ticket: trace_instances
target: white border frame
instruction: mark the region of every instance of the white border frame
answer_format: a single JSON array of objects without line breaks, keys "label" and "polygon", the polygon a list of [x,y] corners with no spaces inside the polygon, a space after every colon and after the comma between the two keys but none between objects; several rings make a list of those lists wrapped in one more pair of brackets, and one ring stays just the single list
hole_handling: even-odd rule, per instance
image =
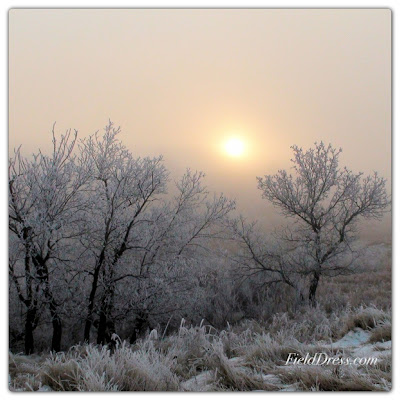
[{"label": "white border frame", "polygon": [[[399,219],[395,206],[400,178],[399,163],[396,162],[396,155],[400,156],[399,145],[395,139],[394,131],[397,112],[396,95],[398,87],[395,71],[396,62],[399,46],[399,42],[396,36],[396,22],[397,14],[400,10],[400,5],[394,0],[382,2],[364,1],[311,1],[305,2],[297,0],[287,1],[272,1],[252,0],[248,2],[242,1],[211,1],[199,2],[187,0],[173,1],[162,0],[156,1],[134,1],[122,0],[111,4],[104,1],[63,2],[58,0],[37,2],[27,0],[23,2],[5,0],[1,4],[0,20],[2,36],[0,53],[2,57],[1,70],[1,111],[4,133],[0,135],[2,143],[0,154],[0,165],[5,169],[0,171],[0,244],[2,267],[1,289],[3,296],[2,330],[0,328],[0,352],[1,356],[0,367],[0,393],[4,399],[13,396],[41,396],[27,393],[13,393],[8,390],[8,329],[8,274],[6,266],[8,253],[7,204],[7,180],[8,140],[8,9],[13,8],[136,8],[140,7],[149,8],[260,8],[390,8],[392,12],[392,164],[393,228],[392,291],[393,309],[397,310],[398,300],[394,287],[399,287],[399,274],[396,270],[397,258],[396,248],[400,247],[400,240],[396,234]],[[393,375],[393,388],[389,396],[398,395],[399,373],[400,369],[397,365],[400,356],[397,343],[395,343],[392,356],[394,366]],[[189,393],[172,393],[135,393],[134,396],[159,397],[185,396]],[[267,393],[235,394],[241,396],[286,396],[288,395],[272,392]],[[229,393],[207,393],[206,398],[216,398],[221,396],[236,395]],[[338,396],[363,396],[364,393],[352,393],[334,392]],[[397,317],[393,314],[394,332],[397,331]],[[291,394],[293,396],[310,396],[309,392]],[[113,393],[91,394],[107,397]],[[376,396],[378,392],[369,392],[366,396]],[[63,395],[69,398],[75,393],[67,393]],[[46,393],[45,396],[54,396],[56,393]],[[202,396],[202,394],[191,394],[191,396]]]}]

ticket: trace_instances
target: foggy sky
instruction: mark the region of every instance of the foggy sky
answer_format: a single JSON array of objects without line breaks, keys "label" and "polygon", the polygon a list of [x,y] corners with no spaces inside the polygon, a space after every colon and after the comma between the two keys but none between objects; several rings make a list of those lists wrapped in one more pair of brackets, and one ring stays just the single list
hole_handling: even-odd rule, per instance
[{"label": "foggy sky", "polygon": [[[375,170],[388,179],[389,192],[391,175],[391,14],[389,9],[350,10],[328,9],[184,10],[180,9],[160,10],[74,10],[70,9],[36,10],[13,9],[9,13],[9,149],[21,144],[25,155],[39,148],[50,150],[52,123],[57,120],[56,131],[62,133],[68,128],[77,128],[81,138],[104,128],[109,118],[122,128],[121,139],[134,154],[142,156],[163,154],[172,178],[178,178],[187,167],[205,171],[208,188],[237,199],[238,209],[251,219],[258,219],[269,230],[283,223],[275,208],[262,199],[256,185],[256,178],[290,166],[291,145],[296,144],[306,149],[319,140],[342,148],[341,163],[356,172],[370,173]],[[364,225],[364,238],[385,242],[391,239],[390,214],[381,222]],[[231,136],[240,136],[247,147],[243,158],[231,158],[222,151],[223,142]]]}]

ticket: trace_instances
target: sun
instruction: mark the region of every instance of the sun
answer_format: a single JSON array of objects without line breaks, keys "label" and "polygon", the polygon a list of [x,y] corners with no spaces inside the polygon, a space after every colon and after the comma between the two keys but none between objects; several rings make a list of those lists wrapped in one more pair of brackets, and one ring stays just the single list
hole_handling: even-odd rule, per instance
[{"label": "sun", "polygon": [[238,157],[242,155],[243,155],[245,146],[243,141],[237,138],[230,138],[225,144],[225,150],[227,154],[233,157]]}]

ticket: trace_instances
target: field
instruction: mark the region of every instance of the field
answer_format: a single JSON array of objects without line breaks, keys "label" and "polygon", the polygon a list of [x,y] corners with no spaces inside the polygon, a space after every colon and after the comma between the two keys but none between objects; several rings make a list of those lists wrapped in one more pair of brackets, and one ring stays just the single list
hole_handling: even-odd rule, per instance
[{"label": "field", "polygon": [[[381,265],[366,265],[362,273],[346,277],[339,277],[326,280],[321,286],[320,302],[316,308],[303,305],[295,311],[277,314],[267,321],[246,320],[218,331],[209,325],[187,326],[183,319],[178,331],[168,336],[156,330],[151,331],[146,337],[131,345],[116,338],[115,346],[76,345],[66,352],[27,356],[15,354],[9,356],[10,389],[14,391],[233,391],[341,391],[349,390],[384,391],[391,390],[391,289],[390,247],[381,245],[371,247],[369,251],[375,254],[375,260],[380,259]],[[341,360],[334,364],[326,362],[312,365],[295,365],[287,360],[291,352],[301,357],[323,354],[323,361],[330,357]],[[343,362],[347,359],[351,360],[348,366]]]}]

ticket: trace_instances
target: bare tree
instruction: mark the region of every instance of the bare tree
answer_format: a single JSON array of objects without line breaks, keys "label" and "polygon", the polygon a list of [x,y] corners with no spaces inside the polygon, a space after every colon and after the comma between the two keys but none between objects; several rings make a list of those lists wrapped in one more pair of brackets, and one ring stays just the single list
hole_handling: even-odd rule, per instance
[{"label": "bare tree", "polygon": [[294,172],[294,177],[285,170],[281,170],[276,174],[258,178],[258,187],[262,192],[262,196],[278,208],[285,217],[295,218],[292,227],[287,229],[284,239],[291,244],[291,250],[296,249],[302,256],[299,260],[298,268],[301,273],[311,276],[309,287],[308,297],[311,304],[315,305],[316,292],[321,275],[335,275],[348,272],[350,266],[341,264],[345,255],[351,250],[351,243],[356,237],[356,224],[362,218],[381,218],[383,213],[390,203],[385,187],[386,181],[375,172],[372,176],[363,177],[362,173],[354,173],[345,167],[339,169],[339,157],[341,149],[337,150],[330,145],[326,146],[321,142],[314,147],[306,151],[296,146],[292,146],[294,156],[292,160]]},{"label": "bare tree", "polygon": [[229,221],[229,227],[238,246],[233,253],[228,253],[227,255],[236,267],[236,274],[240,281],[256,277],[260,286],[266,286],[279,283],[283,283],[297,290],[296,282],[297,278],[295,277],[290,258],[290,254],[282,249],[278,243],[270,238],[267,240],[264,233],[257,229],[256,222],[248,223],[242,215],[239,218]]}]

